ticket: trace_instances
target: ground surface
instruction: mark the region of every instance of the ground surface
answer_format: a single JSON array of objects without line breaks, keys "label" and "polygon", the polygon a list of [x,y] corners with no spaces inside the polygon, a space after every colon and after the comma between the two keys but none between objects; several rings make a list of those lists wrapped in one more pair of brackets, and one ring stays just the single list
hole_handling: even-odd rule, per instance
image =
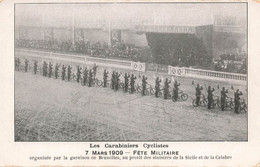
[{"label": "ground surface", "polygon": [[[15,141],[127,141],[164,141],[168,140],[175,141],[226,141],[243,141],[247,140],[247,113],[236,114],[231,110],[223,112],[218,109],[209,110],[203,107],[198,107],[194,108],[191,103],[195,93],[190,79],[176,78],[182,83],[181,89],[188,93],[189,97],[187,101],[174,103],[170,100],[165,100],[151,96],[144,97],[139,94],[134,94],[124,93],[121,91],[115,92],[108,88],[96,87],[84,87],[75,82],[68,82],[44,77],[40,75],[34,75],[31,73],[15,72]],[[208,84],[215,86],[219,83],[198,80],[195,80],[195,83]],[[246,86],[236,86],[245,92]],[[151,79],[153,74],[147,74]],[[219,95],[219,89],[215,92]],[[222,86],[227,84],[219,84]]]}]

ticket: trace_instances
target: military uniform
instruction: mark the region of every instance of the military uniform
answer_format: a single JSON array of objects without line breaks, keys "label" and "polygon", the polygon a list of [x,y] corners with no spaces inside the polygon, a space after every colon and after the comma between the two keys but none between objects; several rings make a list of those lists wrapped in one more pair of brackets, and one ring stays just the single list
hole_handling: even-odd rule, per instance
[{"label": "military uniform", "polygon": [[146,88],[147,82],[147,77],[143,76],[142,81],[142,95],[145,95]]},{"label": "military uniform", "polygon": [[114,71],[113,71],[111,79],[111,89],[113,89],[114,91],[115,87],[115,75],[116,75]]},{"label": "military uniform", "polygon": [[44,60],[43,65],[43,76],[47,76],[47,64]]},{"label": "military uniform", "polygon": [[119,88],[120,81],[120,77],[121,75],[117,72],[116,71],[115,80],[115,90],[117,91]]},{"label": "military uniform", "polygon": [[69,64],[67,71],[68,81],[70,81],[71,77],[71,72],[72,68]]},{"label": "military uniform", "polygon": [[135,86],[135,82],[136,76],[133,75],[135,74],[132,74],[130,80],[130,84],[131,90],[130,88],[130,93],[133,93],[135,91],[135,87],[133,86]]},{"label": "military uniform", "polygon": [[168,99],[169,93],[169,84],[172,82],[168,80],[168,79],[167,77],[164,83],[164,99]]},{"label": "military uniform", "polygon": [[130,75],[126,73],[125,72],[124,81],[124,91],[127,92],[128,91],[129,81]]},{"label": "military uniform", "polygon": [[52,74],[52,68],[53,70],[52,64],[53,63],[49,62],[49,70],[48,77],[51,78]]},{"label": "military uniform", "polygon": [[35,60],[34,63],[34,74],[38,73],[37,72],[38,61]]},{"label": "military uniform", "polygon": [[107,83],[108,73],[105,69],[103,75],[103,87],[107,87]]},{"label": "military uniform", "polygon": [[19,57],[17,60],[17,69],[19,72],[20,68],[20,62],[21,64]]},{"label": "military uniform", "polygon": [[174,83],[173,93],[173,97],[176,102],[178,100],[178,96],[180,83],[179,84],[176,80]]},{"label": "military uniform", "polygon": [[237,89],[234,95],[235,107],[235,113],[239,114],[237,113],[239,113],[240,105],[240,96],[244,94],[240,91],[238,90],[240,89]]},{"label": "military uniform", "polygon": [[65,80],[66,70],[66,68],[63,64],[62,66],[62,73],[61,71],[62,75],[61,76],[62,80]]},{"label": "military uniform", "polygon": [[158,76],[155,81],[155,97],[159,97],[160,87],[161,78],[160,80]]},{"label": "military uniform", "polygon": [[88,86],[91,87],[92,86],[93,78],[93,73],[91,69],[89,72],[89,81]]},{"label": "military uniform", "polygon": [[28,70],[28,63],[29,63],[28,59],[25,59],[25,72],[29,71]]},{"label": "military uniform", "polygon": [[94,63],[93,70],[93,76],[95,79],[96,75],[98,66],[95,64]]},{"label": "military uniform", "polygon": [[82,68],[78,66],[77,67],[77,76],[76,81],[79,82],[81,75],[81,70]]},{"label": "military uniform", "polygon": [[83,72],[83,82],[82,80],[84,87],[86,85],[88,76],[88,71],[86,67]]},{"label": "military uniform", "polygon": [[225,87],[223,87],[221,93],[221,110],[224,111],[226,103],[228,90],[225,90]]},{"label": "military uniform", "polygon": [[195,93],[196,99],[196,105],[199,106],[199,104],[201,96],[201,91],[203,90],[202,85],[201,87],[198,83],[196,89],[196,95]]},{"label": "military uniform", "polygon": [[211,109],[212,108],[213,100],[213,92],[216,90],[213,88],[210,87],[212,86],[209,86],[207,91],[208,93],[208,98],[207,96],[208,100],[208,109]]},{"label": "military uniform", "polygon": [[59,68],[60,65],[57,63],[56,62],[55,67],[54,75],[56,79],[58,78],[58,74]]}]

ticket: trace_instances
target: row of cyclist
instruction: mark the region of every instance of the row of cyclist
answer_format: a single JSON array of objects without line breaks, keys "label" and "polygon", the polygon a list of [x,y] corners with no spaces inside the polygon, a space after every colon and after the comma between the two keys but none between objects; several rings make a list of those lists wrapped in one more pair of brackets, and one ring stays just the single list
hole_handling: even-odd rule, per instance
[{"label": "row of cyclist", "polygon": [[[96,77],[98,65],[94,64],[93,68],[89,69],[87,67],[83,68],[78,65],[76,69],[76,73],[72,72],[72,65],[65,66],[57,63],[53,66],[52,62],[47,63],[46,61],[43,62],[42,67],[38,67],[38,61],[34,59],[33,66],[33,70],[32,70],[34,74],[41,73],[43,76],[51,78],[53,77],[57,79],[60,78],[63,80],[70,81],[74,80],[79,83],[83,86],[87,86],[91,87],[95,85],[105,87],[110,87],[113,91],[123,90],[123,92],[127,92],[131,93],[138,92],[142,94],[143,96],[148,95],[153,95],[158,98],[158,97],[162,97],[165,99],[172,99],[173,102],[180,101],[186,101],[188,98],[188,94],[184,93],[180,88],[180,84],[176,80],[172,81],[167,78],[164,81],[158,77],[154,77],[155,79],[155,86],[153,86],[147,82],[147,78],[145,75],[139,76],[143,82],[140,85],[134,81],[138,78],[133,74],[125,73],[124,76],[121,72],[112,71],[110,78],[109,73],[105,68],[103,74],[103,78],[99,79]],[[193,81],[192,84],[196,90],[195,97],[192,101],[192,105],[195,107],[201,106],[206,107],[207,105],[208,109],[219,107],[223,111],[227,109],[234,109],[235,113],[239,113],[242,111],[247,112],[247,106],[244,99],[241,99],[240,96],[244,94],[238,89],[234,92],[234,98],[228,97],[228,90],[224,87],[222,88],[221,93],[221,97],[214,96],[215,89],[210,86],[206,87],[207,91],[207,97],[202,93],[203,87],[197,83],[196,87]],[[25,59],[24,63],[24,67],[21,66],[21,62],[19,58],[15,58],[15,70],[21,70],[21,68],[26,72],[32,67],[29,64],[29,60]],[[170,84],[173,81],[174,83],[171,91]],[[122,74],[124,79],[121,82],[120,78]]]}]

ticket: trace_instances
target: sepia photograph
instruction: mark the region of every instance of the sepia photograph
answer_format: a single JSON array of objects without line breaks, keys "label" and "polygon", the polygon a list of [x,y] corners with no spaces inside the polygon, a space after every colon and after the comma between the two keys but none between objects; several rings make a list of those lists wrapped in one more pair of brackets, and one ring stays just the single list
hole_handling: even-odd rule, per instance
[{"label": "sepia photograph", "polygon": [[142,142],[215,142],[244,142],[248,141],[248,94],[248,4],[243,2],[229,3],[225,2],[211,3],[202,2],[198,3],[165,3],[161,2],[145,3],[128,3],[124,2],[98,3],[14,3],[14,138],[14,142]]}]

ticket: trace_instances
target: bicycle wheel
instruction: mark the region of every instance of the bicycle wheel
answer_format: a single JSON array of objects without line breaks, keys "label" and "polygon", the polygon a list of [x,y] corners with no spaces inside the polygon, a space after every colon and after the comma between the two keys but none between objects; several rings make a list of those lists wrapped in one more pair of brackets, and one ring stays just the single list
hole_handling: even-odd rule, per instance
[{"label": "bicycle wheel", "polygon": [[96,82],[98,86],[102,86],[103,84],[104,83],[100,80],[96,79]]},{"label": "bicycle wheel", "polygon": [[74,81],[78,80],[77,79],[76,75],[72,75],[72,80]]},{"label": "bicycle wheel", "polygon": [[84,86],[86,85],[86,82],[84,82],[84,77],[81,81],[81,85]]},{"label": "bicycle wheel", "polygon": [[235,107],[233,102],[230,102],[229,105],[230,109],[234,109],[234,107]]},{"label": "bicycle wheel", "polygon": [[145,95],[149,95],[149,92],[146,88],[145,93]]},{"label": "bicycle wheel", "polygon": [[120,83],[119,85],[119,89],[120,87],[124,92],[124,86],[125,88],[124,83]]},{"label": "bicycle wheel", "polygon": [[137,85],[136,90],[138,93],[141,93],[142,89],[139,85],[138,87]]},{"label": "bicycle wheel", "polygon": [[248,112],[247,105],[245,103],[242,108],[242,109],[244,112]]},{"label": "bicycle wheel", "polygon": [[159,91],[158,94],[159,97],[162,97],[163,94],[162,91]]},{"label": "bicycle wheel", "polygon": [[150,94],[153,95],[155,94],[155,92],[154,88],[150,88]]},{"label": "bicycle wheel", "polygon": [[208,103],[208,101],[205,97],[200,103],[202,103],[200,105],[204,107],[206,107]]},{"label": "bicycle wheel", "polygon": [[196,107],[197,107],[196,99],[194,99],[192,103],[193,106]]},{"label": "bicycle wheel", "polygon": [[176,101],[173,95],[172,97],[172,101],[174,102],[178,101],[177,100]]},{"label": "bicycle wheel", "polygon": [[218,108],[221,108],[221,101],[219,100],[218,99],[217,104]]},{"label": "bicycle wheel", "polygon": [[188,99],[188,95],[185,93],[184,92],[181,96],[181,98],[184,102],[185,101]]}]

